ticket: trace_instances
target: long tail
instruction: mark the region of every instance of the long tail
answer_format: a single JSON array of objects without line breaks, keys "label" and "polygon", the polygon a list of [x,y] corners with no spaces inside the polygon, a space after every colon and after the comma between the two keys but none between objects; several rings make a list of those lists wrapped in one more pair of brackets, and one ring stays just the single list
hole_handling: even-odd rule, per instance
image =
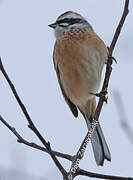
[{"label": "long tail", "polygon": [[[104,159],[108,159],[106,160],[111,161],[111,157],[110,152],[105,139],[101,128],[100,125],[101,124],[98,124],[95,131],[94,132],[92,136],[91,141],[93,149],[94,155],[97,165],[99,165],[103,166],[104,160]],[[85,114],[86,120],[86,121],[88,129],[88,131],[91,125],[91,118],[86,115]]]},{"label": "long tail", "polygon": [[[111,161],[111,157],[110,152],[105,139],[101,128],[100,125],[101,124],[97,124],[96,130],[94,132],[91,138],[91,142],[93,149],[94,155],[97,165],[99,165],[103,166],[104,160],[104,159],[108,159],[106,160]],[[92,120],[91,115],[93,118],[94,112],[95,114],[96,104],[96,99],[95,97],[93,98],[87,102],[86,106],[82,107],[79,108],[79,109],[83,115],[85,119],[87,124],[88,130],[90,129]]]}]

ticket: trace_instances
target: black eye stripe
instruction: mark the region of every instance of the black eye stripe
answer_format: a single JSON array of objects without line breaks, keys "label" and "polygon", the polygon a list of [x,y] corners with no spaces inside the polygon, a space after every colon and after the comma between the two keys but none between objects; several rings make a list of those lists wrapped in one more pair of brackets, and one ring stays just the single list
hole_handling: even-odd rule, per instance
[{"label": "black eye stripe", "polygon": [[69,23],[70,21],[70,19],[66,18],[58,21],[57,22],[58,24],[65,23]]},{"label": "black eye stripe", "polygon": [[82,20],[78,18],[75,19],[73,18],[68,19],[70,18],[64,18],[66,19],[58,20],[57,19],[57,24],[66,23],[70,24],[68,25],[78,23]]}]

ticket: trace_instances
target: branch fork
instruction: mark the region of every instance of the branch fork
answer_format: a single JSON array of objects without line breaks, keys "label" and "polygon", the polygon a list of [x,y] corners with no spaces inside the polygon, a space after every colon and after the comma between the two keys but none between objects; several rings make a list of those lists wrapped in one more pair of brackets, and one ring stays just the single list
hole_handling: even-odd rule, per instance
[{"label": "branch fork", "polygon": [[[0,121],[17,137],[17,141],[31,147],[41,151],[46,152],[50,155],[55,164],[61,173],[63,178],[63,180],[73,180],[76,176],[80,175],[90,177],[105,179],[124,180],[133,180],[133,178],[127,177],[113,176],[94,173],[90,172],[80,169],[78,165],[79,165],[80,161],[84,156],[85,151],[88,143],[98,123],[99,116],[103,106],[104,101],[104,97],[100,96],[99,100],[93,120],[91,126],[80,147],[75,156],[70,155],[68,154],[64,154],[56,151],[52,151],[49,140],[47,143],[46,141],[41,134],[37,128],[34,124],[25,106],[22,102],[14,86],[5,70],[1,60],[0,58],[0,70],[7,81],[19,105],[27,120],[28,124],[28,126],[34,133],[39,139],[43,146],[41,146],[33,142],[30,142],[26,140],[19,134],[15,128],[8,124],[6,120],[0,115]],[[129,4],[129,0],[125,0],[125,4],[123,13],[120,21],[118,26],[116,30],[111,44],[109,48],[108,63],[107,61],[106,70],[103,86],[101,92],[103,92],[107,91],[111,73],[112,71],[112,62],[116,59],[112,57],[112,54],[117,41],[127,15],[129,11],[128,8]],[[66,171],[57,158],[57,157],[64,158],[73,162],[70,169],[69,172]]]}]

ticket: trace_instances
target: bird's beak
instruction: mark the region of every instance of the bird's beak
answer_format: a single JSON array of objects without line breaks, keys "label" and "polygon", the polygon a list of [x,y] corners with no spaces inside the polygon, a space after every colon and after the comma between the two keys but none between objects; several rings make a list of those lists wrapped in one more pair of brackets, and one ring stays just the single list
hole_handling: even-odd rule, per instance
[{"label": "bird's beak", "polygon": [[54,23],[49,25],[48,26],[54,29],[56,28],[57,24],[58,23]]}]

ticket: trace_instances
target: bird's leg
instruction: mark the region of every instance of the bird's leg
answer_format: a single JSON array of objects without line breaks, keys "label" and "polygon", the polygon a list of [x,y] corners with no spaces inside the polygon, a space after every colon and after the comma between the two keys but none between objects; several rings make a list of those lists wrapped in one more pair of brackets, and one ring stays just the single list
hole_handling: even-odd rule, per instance
[{"label": "bird's leg", "polygon": [[103,102],[104,100],[107,104],[107,101],[108,97],[106,97],[107,91],[105,90],[103,91],[99,92],[101,93],[96,93],[90,92],[90,94],[98,97],[103,99]]}]

